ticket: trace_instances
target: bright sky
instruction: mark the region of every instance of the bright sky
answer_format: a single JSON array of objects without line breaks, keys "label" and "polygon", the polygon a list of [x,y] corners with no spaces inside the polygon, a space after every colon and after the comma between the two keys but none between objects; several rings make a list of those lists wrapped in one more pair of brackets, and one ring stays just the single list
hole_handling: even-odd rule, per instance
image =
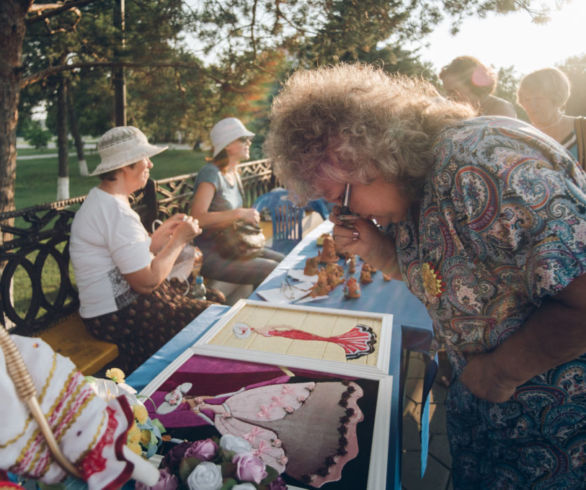
[{"label": "bright sky", "polygon": [[438,27],[433,34],[428,37],[429,47],[420,50],[422,60],[432,62],[438,71],[456,56],[469,55],[476,57],[482,62],[495,68],[514,66],[517,75],[524,75],[534,70],[559,63],[571,56],[586,54],[586,40],[584,33],[586,22],[586,0],[571,0],[569,4],[564,4],[561,10],[552,12],[550,23],[542,25],[532,23],[529,14],[524,12],[506,15],[492,15],[484,19],[476,18],[465,19],[458,35],[454,36],[450,35],[448,24]]}]

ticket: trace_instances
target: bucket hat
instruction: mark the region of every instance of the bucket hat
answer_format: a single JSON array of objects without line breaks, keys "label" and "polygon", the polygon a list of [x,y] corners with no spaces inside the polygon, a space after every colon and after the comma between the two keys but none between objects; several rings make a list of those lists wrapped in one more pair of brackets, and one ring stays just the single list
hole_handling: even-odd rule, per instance
[{"label": "bucket hat", "polygon": [[226,146],[241,137],[252,137],[256,135],[248,130],[239,119],[232,117],[221,120],[215,124],[210,133],[210,137],[213,145],[213,157],[217,156]]},{"label": "bucket hat", "polygon": [[167,149],[167,146],[161,147],[149,144],[147,138],[142,131],[135,127],[131,126],[119,126],[109,130],[102,136],[98,142],[97,147],[101,160],[96,169],[89,175],[94,176],[124,167],[147,157],[149,158]]}]

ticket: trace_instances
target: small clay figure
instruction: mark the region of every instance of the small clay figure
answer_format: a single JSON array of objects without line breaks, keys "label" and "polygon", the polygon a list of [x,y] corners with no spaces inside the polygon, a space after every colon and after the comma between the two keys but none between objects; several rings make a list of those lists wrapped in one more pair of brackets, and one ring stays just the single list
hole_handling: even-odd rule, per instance
[{"label": "small clay figure", "polygon": [[349,278],[344,287],[344,294],[345,298],[358,298],[361,296],[361,292],[360,287],[358,283],[354,277]]},{"label": "small clay figure", "polygon": [[376,273],[377,269],[373,266],[365,262],[362,267],[362,270],[365,270],[371,273],[372,274]]},{"label": "small clay figure", "polygon": [[319,247],[323,246],[323,244],[325,237],[330,237],[332,236],[328,233],[324,233],[318,237],[316,241],[317,246]]},{"label": "small clay figure", "polygon": [[350,274],[354,274],[356,271],[356,257],[355,255],[351,255],[350,259],[349,257],[348,272]]},{"label": "small clay figure", "polygon": [[331,263],[326,265],[326,270],[329,286],[333,289],[340,284],[344,282],[344,271],[342,266],[338,264]]},{"label": "small clay figure", "polygon": [[317,257],[313,257],[307,258],[304,269],[304,274],[309,276],[316,275],[318,272],[319,256],[315,256]]},{"label": "small clay figure", "polygon": [[328,283],[328,278],[327,273],[325,269],[319,269],[318,274],[318,279],[316,283],[313,287],[310,294],[313,297],[328,295],[331,289]]},{"label": "small clay figure", "polygon": [[363,284],[368,284],[372,282],[371,271],[363,266],[361,270],[360,277],[360,283]]},{"label": "small clay figure", "polygon": [[320,263],[335,263],[339,260],[335,249],[335,245],[334,241],[332,237],[328,235],[328,236],[324,237],[323,244],[323,249],[320,255]]}]

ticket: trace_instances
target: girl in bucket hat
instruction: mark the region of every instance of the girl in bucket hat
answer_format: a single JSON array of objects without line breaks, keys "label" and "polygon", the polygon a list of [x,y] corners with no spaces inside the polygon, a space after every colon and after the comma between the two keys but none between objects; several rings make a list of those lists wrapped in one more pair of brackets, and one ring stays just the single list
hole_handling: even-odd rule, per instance
[{"label": "girl in bucket hat", "polygon": [[84,202],[75,215],[71,228],[70,253],[79,292],[80,314],[88,330],[97,338],[116,343],[121,354],[115,364],[130,373],[208,306],[213,303],[179,294],[165,281],[181,252],[201,231],[197,219],[183,214],[177,214],[168,219],[149,236],[138,215],[130,206],[129,196],[146,185],[153,164],[149,158],[167,149],[149,143],[145,135],[137,127],[123,126],[108,130],[98,141],[98,151],[102,160],[92,174],[101,178],[100,185],[90,190]]},{"label": "girl in bucket hat", "polygon": [[282,254],[265,247],[259,257],[247,259],[227,259],[222,257],[215,248],[213,235],[219,230],[232,225],[235,221],[240,220],[257,225],[261,219],[256,209],[243,207],[243,199],[237,166],[242,161],[249,160],[249,150],[254,133],[248,130],[240,120],[231,116],[221,120],[215,124],[210,133],[213,150],[213,161],[205,165],[199,172],[195,180],[194,193],[190,214],[194,218],[198,220],[204,231],[195,241],[204,254],[202,274],[212,279],[240,284],[251,284],[256,288],[284,257]]}]

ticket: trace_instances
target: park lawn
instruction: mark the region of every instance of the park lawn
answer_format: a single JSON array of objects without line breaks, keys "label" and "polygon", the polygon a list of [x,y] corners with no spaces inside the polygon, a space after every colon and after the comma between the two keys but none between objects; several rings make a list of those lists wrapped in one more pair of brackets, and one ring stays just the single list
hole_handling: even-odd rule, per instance
[{"label": "park lawn", "polygon": [[[17,161],[15,192],[15,206],[17,210],[23,208],[54,201],[56,200],[58,169],[58,162],[57,157]],[[205,164],[205,157],[203,153],[190,150],[168,150],[152,158],[154,166],[151,170],[151,178],[156,180],[196,172]],[[85,195],[93,187],[99,183],[99,177],[85,177],[80,175],[76,157],[69,156],[70,182],[70,198]],[[90,173],[99,163],[99,155],[94,153],[86,156]]]}]

